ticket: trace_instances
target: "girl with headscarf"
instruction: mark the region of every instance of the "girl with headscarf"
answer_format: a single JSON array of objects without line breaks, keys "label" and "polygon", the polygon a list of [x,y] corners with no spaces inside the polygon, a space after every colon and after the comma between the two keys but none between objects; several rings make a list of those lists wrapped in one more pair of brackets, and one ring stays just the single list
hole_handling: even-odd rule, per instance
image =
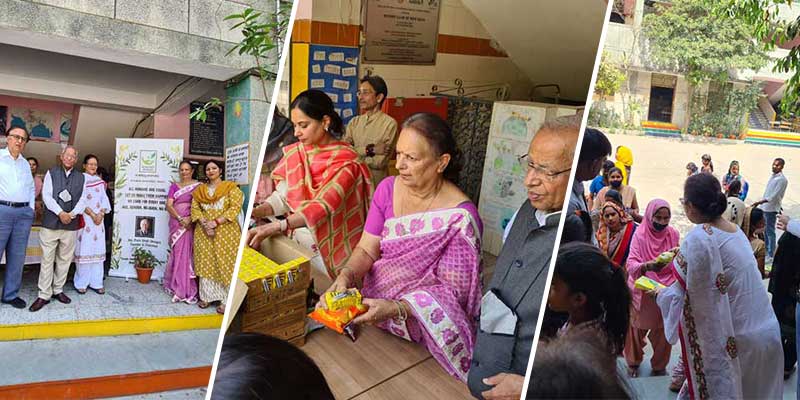
[{"label": "girl with headscarf", "polygon": [[623,184],[628,185],[630,175],[633,163],[633,155],[631,149],[625,146],[618,146],[616,152],[616,157],[615,166],[622,171],[623,179]]},{"label": "girl with headscarf", "polygon": [[670,286],[675,280],[669,268],[656,269],[664,264],[657,261],[659,255],[678,246],[680,237],[678,231],[669,225],[671,217],[671,208],[667,201],[660,199],[653,199],[648,205],[645,212],[643,225],[634,233],[627,262],[628,284],[632,297],[631,322],[625,345],[624,354],[628,367],[629,374],[633,377],[638,376],[638,370],[644,355],[645,338],[647,337],[653,349],[653,354],[651,359],[652,375],[665,375],[670,359],[671,346],[664,337],[663,320],[660,310],[651,296],[643,296],[643,291],[635,288],[635,281],[642,276],[646,276],[666,286]]},{"label": "girl with headscarf", "polygon": [[734,160],[730,163],[729,170],[723,178],[722,185],[723,191],[728,192],[730,186],[733,182],[738,181],[741,186],[740,188],[741,190],[737,196],[742,200],[746,198],[749,184],[748,186],[746,182],[740,173],[740,166],[738,161]]},{"label": "girl with headscarf", "polygon": [[625,265],[628,255],[633,235],[636,229],[636,225],[624,209],[617,204],[609,201],[604,204],[601,209],[600,226],[596,234],[596,237],[600,248],[615,264],[621,267]]}]

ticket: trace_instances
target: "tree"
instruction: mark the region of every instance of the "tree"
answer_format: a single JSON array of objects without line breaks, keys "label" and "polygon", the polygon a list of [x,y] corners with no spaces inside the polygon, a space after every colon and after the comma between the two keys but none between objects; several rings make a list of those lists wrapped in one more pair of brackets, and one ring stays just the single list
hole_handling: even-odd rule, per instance
[{"label": "tree", "polygon": [[[730,79],[729,70],[760,69],[765,65],[768,59],[763,47],[754,41],[750,27],[740,19],[723,18],[711,12],[706,0],[677,0],[670,4],[659,3],[657,13],[646,15],[643,24],[644,34],[648,41],[652,58],[662,68],[684,73],[689,84],[689,98],[693,98],[696,87],[710,80],[725,82]],[[692,105],[690,101],[690,108],[684,125],[688,127]]]},{"label": "tree", "polygon": [[610,96],[616,94],[624,82],[626,77],[624,72],[623,72],[615,65],[608,60],[609,56],[604,52],[601,57],[601,62],[599,66],[595,86],[595,93],[601,96]]},{"label": "tree", "polygon": [[[772,51],[777,45],[781,45],[800,36],[800,15],[794,19],[785,20],[780,13],[781,6],[792,6],[793,0],[707,0],[707,5],[716,14],[745,24],[750,30],[751,35],[761,43],[764,51]],[[800,45],[794,45],[785,57],[777,60],[773,70],[777,72],[790,73],[792,74],[787,84],[781,104],[781,112],[784,116],[800,114]]]},{"label": "tree", "polygon": [[[287,34],[291,12],[292,2],[287,3],[282,1],[274,14],[265,16],[262,12],[247,7],[242,13],[227,16],[223,20],[236,22],[229,30],[241,29],[242,39],[229,50],[228,54],[237,53],[241,55],[247,55],[253,58],[255,65],[254,69],[259,76],[265,100],[269,102],[271,97],[266,88],[266,80],[278,76],[266,69],[269,53],[275,50],[280,54],[283,43],[282,41]],[[216,97],[190,113],[189,118],[205,122],[208,110],[212,108],[220,108],[223,102]],[[275,69],[276,65],[268,64]]]}]

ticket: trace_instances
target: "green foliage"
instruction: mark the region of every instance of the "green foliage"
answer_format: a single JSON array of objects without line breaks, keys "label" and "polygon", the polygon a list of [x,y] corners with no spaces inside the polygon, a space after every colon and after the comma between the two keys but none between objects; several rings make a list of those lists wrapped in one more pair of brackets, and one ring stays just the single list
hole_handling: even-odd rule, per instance
[{"label": "green foliage", "polygon": [[599,66],[595,86],[595,93],[601,96],[608,96],[616,94],[626,79],[625,73],[619,68],[608,60],[608,55],[604,52],[601,58],[601,62]]},{"label": "green foliage", "polygon": [[157,259],[149,250],[139,247],[134,249],[132,256],[135,267],[147,269],[152,269],[159,265],[164,263]]},{"label": "green foliage", "polygon": [[587,120],[587,125],[592,126],[606,128],[621,128],[625,125],[623,122],[621,117],[611,108],[606,105],[605,101],[602,100],[598,101],[594,101],[591,106]]},{"label": "green foliage", "polygon": [[[240,30],[243,36],[240,42],[235,44],[229,51],[228,55],[235,53],[250,56],[255,60],[255,69],[261,79],[264,97],[268,102],[270,98],[264,83],[269,77],[270,73],[265,67],[269,61],[268,56],[271,51],[275,50],[280,51],[282,41],[286,35],[290,21],[292,2],[281,2],[276,13],[267,15],[248,6],[242,13],[227,16],[222,20],[235,22],[230,30]],[[218,98],[212,98],[211,100],[192,112],[188,118],[205,122],[207,117],[207,111],[213,108],[221,108],[223,102]]]},{"label": "green foliage", "polygon": [[759,85],[753,84],[741,89],[734,89],[726,90],[715,99],[710,98],[696,94],[692,97],[692,114],[688,130],[690,134],[708,136],[738,137],[746,122],[745,116],[756,106],[761,89]]},{"label": "green foliage", "polygon": [[[800,35],[800,15],[793,20],[781,20],[780,10],[779,6],[784,5],[792,6],[793,0],[706,0],[707,6],[717,15],[747,25],[751,35],[758,40],[764,50],[773,50],[775,46],[791,40]],[[781,113],[785,116],[796,115],[800,114],[800,48],[794,46],[784,58],[777,59],[773,71],[791,74],[781,104]]]},{"label": "green foliage", "polygon": [[760,69],[765,65],[768,59],[764,49],[753,40],[752,32],[743,20],[723,18],[711,13],[706,0],[674,0],[671,5],[658,4],[658,13],[646,15],[643,23],[644,33],[649,42],[652,58],[661,67],[684,72],[689,83],[694,86],[708,80],[725,81],[729,79],[728,70],[733,69]]}]

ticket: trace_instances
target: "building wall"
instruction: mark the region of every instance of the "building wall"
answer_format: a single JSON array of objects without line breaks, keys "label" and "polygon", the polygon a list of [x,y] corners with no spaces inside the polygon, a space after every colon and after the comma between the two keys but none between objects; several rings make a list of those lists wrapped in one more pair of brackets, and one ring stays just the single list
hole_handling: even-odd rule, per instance
[{"label": "building wall", "polygon": [[[275,0],[250,0],[244,1],[216,0],[46,0],[40,1],[0,0],[0,8],[5,12],[0,24],[0,41],[14,45],[171,72],[217,80],[226,80],[255,64],[249,57],[227,53],[240,38],[240,33],[228,30],[235,22],[222,20],[228,15],[241,12],[249,3],[268,14],[274,12]],[[277,60],[277,54],[271,54],[272,59]]]},{"label": "building wall", "polygon": [[[465,86],[492,83],[507,83],[512,85],[512,99],[526,99],[531,85],[528,78],[516,67],[508,56],[490,46],[491,38],[479,21],[459,0],[443,0],[440,12],[438,51],[435,65],[423,66],[360,64],[359,76],[364,76],[367,71],[382,76],[387,82],[390,97],[414,97],[429,96],[433,85],[452,87],[456,78],[461,78]],[[312,20],[297,19],[293,36],[293,42],[316,43],[345,46],[357,46],[359,42],[361,0],[343,3],[319,0],[300,0],[299,10],[306,10],[301,15],[307,17],[308,2],[311,2]],[[325,34],[315,36],[315,25],[321,25]],[[311,31],[304,36],[303,31]]]}]

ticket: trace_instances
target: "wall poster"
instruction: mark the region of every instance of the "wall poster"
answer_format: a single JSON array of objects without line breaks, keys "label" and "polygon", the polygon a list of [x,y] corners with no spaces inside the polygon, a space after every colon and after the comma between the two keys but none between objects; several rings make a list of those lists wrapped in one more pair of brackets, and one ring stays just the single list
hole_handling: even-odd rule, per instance
[{"label": "wall poster", "polygon": [[366,4],[364,62],[368,63],[434,65],[436,60],[441,0],[410,0],[406,1],[388,0],[365,0]]}]

